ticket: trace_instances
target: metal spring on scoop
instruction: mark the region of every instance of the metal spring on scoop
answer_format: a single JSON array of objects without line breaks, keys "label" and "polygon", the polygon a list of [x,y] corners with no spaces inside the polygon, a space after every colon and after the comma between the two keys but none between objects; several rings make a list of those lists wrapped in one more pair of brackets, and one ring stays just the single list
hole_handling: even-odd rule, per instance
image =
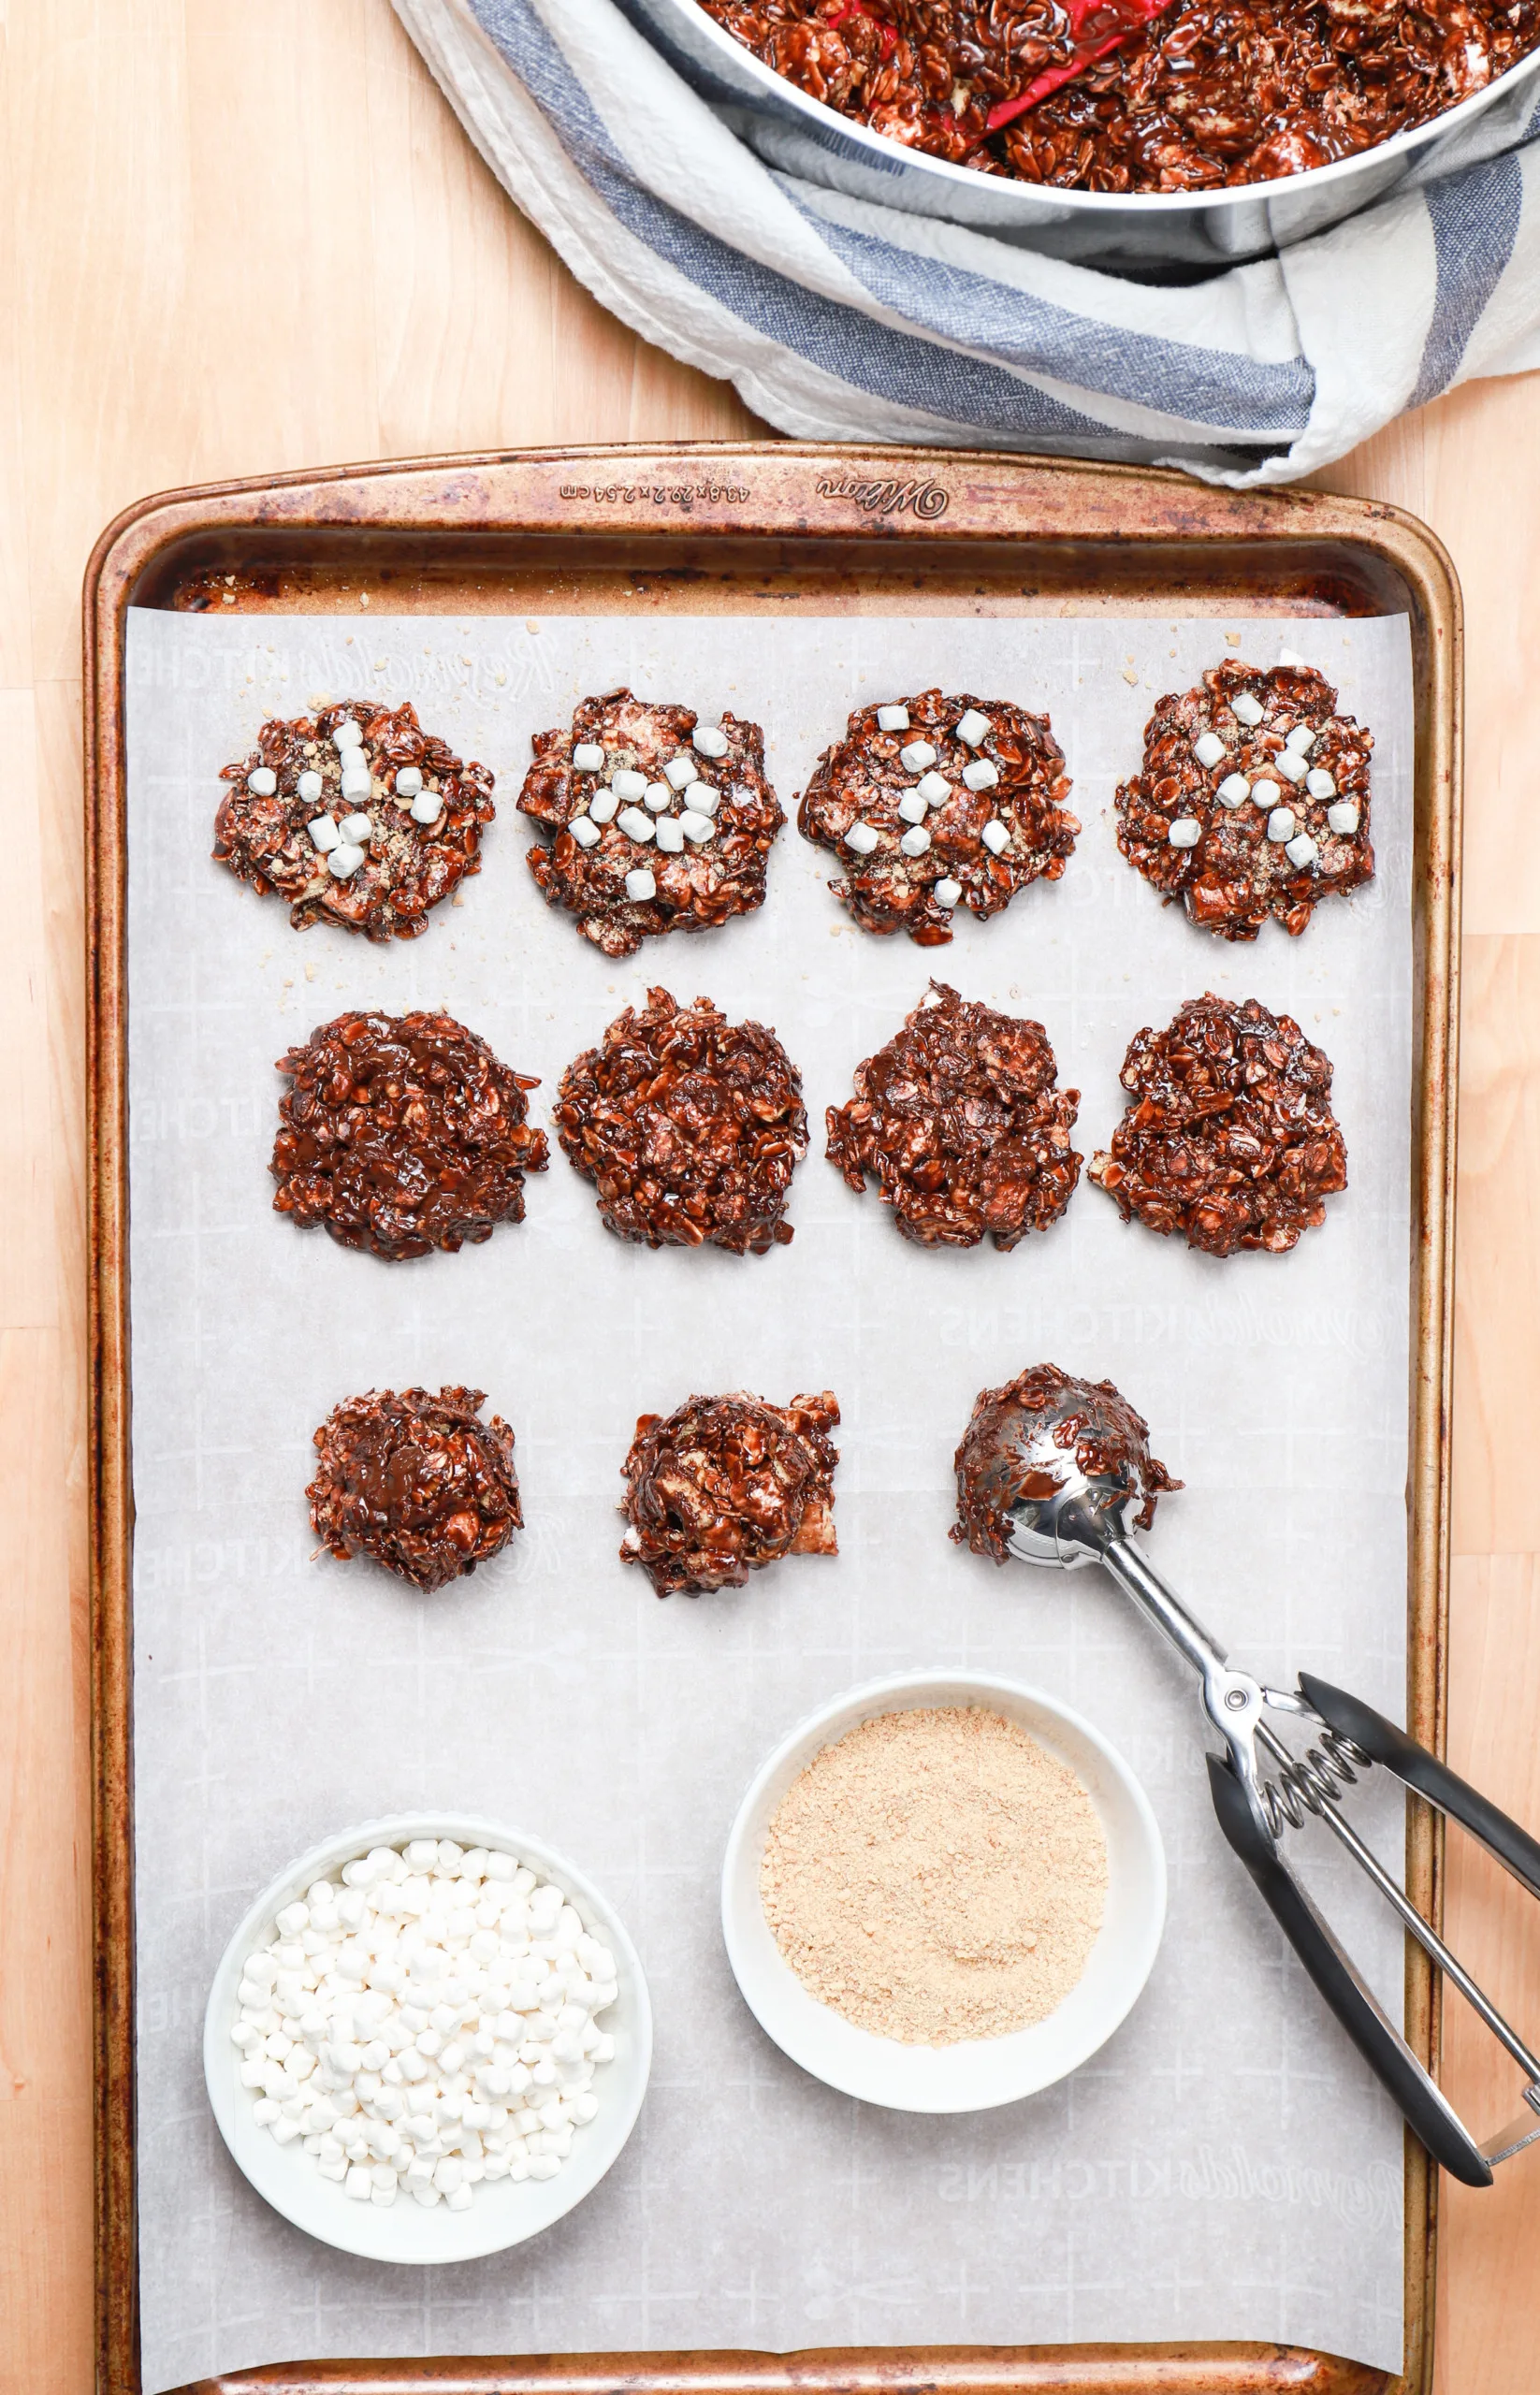
[{"label": "metal spring on scoop", "polygon": [[1300,1828],[1307,1811],[1319,1817],[1325,1803],[1333,1800],[1344,1788],[1357,1783],[1359,1771],[1372,1768],[1372,1759],[1355,1741],[1324,1724],[1317,1742],[1303,1754],[1292,1757],[1280,1770],[1277,1778],[1262,1783],[1261,1797],[1268,1826],[1275,1840],[1282,1837],[1285,1825]]}]

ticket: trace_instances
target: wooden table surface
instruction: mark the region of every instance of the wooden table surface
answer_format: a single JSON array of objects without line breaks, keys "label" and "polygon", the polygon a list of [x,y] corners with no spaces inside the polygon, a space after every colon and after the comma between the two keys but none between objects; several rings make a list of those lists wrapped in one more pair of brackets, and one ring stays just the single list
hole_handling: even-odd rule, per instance
[{"label": "wooden table surface", "polygon": [[[82,849],[79,596],[95,535],[123,504],[165,486],[349,460],[549,443],[763,434],[731,391],[644,346],[588,298],[493,183],[381,0],[19,0],[4,25],[4,200],[0,211],[0,804],[17,875],[0,952],[0,1626],[10,1686],[0,1714],[0,2388],[85,2395],[92,2369]],[[1467,599],[1469,667],[1450,1758],[1534,1829],[1540,1822],[1540,377],[1475,385],[1390,429],[1322,479],[1414,510],[1449,544]],[[1446,2185],[1438,2328],[1440,2395],[1534,2395],[1540,2242],[1540,2152],[1507,2166],[1483,2195]],[[1533,2040],[1540,2032],[1540,1912],[1455,1837],[1447,1915],[1452,1944]],[[1450,2002],[1446,2083],[1483,2131],[1515,2111],[1516,2079]]]}]

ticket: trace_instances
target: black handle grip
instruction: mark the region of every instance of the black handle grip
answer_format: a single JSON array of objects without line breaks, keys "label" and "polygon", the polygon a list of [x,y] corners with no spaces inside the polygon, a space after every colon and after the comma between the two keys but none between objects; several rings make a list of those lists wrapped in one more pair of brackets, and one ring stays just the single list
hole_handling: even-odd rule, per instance
[{"label": "black handle grip", "polygon": [[1540,1843],[1403,1731],[1360,1700],[1302,1671],[1299,1676],[1300,1691],[1323,1720],[1472,1834],[1535,1896],[1540,1898]]},{"label": "black handle grip", "polygon": [[1454,2177],[1474,2187],[1491,2185],[1492,2170],[1432,2081],[1375,2001],[1303,1890],[1278,1855],[1275,1843],[1254,1819],[1242,1786],[1226,1759],[1211,1754],[1207,1758],[1213,1805],[1220,1825],[1317,1988],[1425,2147]]}]

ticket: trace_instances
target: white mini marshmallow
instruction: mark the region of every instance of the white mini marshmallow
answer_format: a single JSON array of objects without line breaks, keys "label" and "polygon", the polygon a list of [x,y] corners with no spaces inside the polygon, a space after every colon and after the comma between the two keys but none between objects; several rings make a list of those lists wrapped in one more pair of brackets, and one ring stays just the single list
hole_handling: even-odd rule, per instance
[{"label": "white mini marshmallow", "polygon": [[923,856],[931,847],[931,834],[925,826],[917,826],[907,831],[901,837],[899,845],[903,854],[912,859]]},{"label": "white mini marshmallow", "polygon": [[1357,834],[1359,821],[1359,807],[1352,801],[1341,800],[1328,807],[1327,821],[1331,832],[1340,836],[1350,836]]},{"label": "white mini marshmallow", "polygon": [[323,775],[313,769],[306,769],[298,777],[297,791],[299,797],[308,802],[314,802],[322,796],[324,786]]},{"label": "white mini marshmallow", "polygon": [[1194,743],[1192,752],[1199,764],[1206,769],[1212,768],[1220,763],[1227,754],[1226,745],[1216,733],[1211,731],[1203,733]]},{"label": "white mini marshmallow", "polygon": [[1304,758],[1297,751],[1286,748],[1271,760],[1273,770],[1291,783],[1297,786],[1304,782],[1308,770]]},{"label": "white mini marshmallow", "polygon": [[898,802],[897,812],[907,823],[913,825],[923,822],[928,811],[927,797],[917,788],[906,792]]},{"label": "white mini marshmallow", "polygon": [[664,762],[663,775],[675,791],[681,791],[699,777],[698,769],[692,758],[681,751]]},{"label": "white mini marshmallow", "polygon": [[610,786],[620,802],[627,804],[641,800],[645,795],[647,785],[647,776],[632,769],[619,768],[612,775]]},{"label": "white mini marshmallow", "polygon": [[1238,807],[1251,793],[1251,786],[1245,777],[1238,773],[1231,773],[1218,786],[1215,794],[1220,803],[1228,808]]},{"label": "white mini marshmallow", "polygon": [[940,773],[932,771],[923,775],[916,786],[916,793],[926,801],[927,805],[934,808],[942,805],[952,796],[952,787]]},{"label": "white mini marshmallow", "polygon": [[367,845],[373,833],[372,821],[369,815],[360,812],[351,814],[342,819],[339,828],[344,839],[359,846]]},{"label": "white mini marshmallow", "polygon": [[1266,809],[1271,807],[1281,797],[1281,787],[1277,781],[1263,776],[1252,783],[1251,797],[1254,804],[1260,808]]},{"label": "white mini marshmallow", "polygon": [[1316,732],[1310,724],[1302,722],[1293,726],[1286,736],[1286,748],[1302,756],[1308,756],[1316,737]]},{"label": "white mini marshmallow", "polygon": [[617,817],[617,825],[632,841],[640,844],[651,842],[655,836],[656,823],[651,816],[633,806],[625,806]]},{"label": "white mini marshmallow", "polygon": [[1301,832],[1286,844],[1285,854],[1296,867],[1302,869],[1315,861],[1317,854],[1317,844],[1307,832]]},{"label": "white mini marshmallow", "polygon": [[602,745],[595,743],[579,743],[574,745],[572,754],[572,763],[574,770],[586,774],[597,774],[603,771],[605,763],[605,753]]},{"label": "white mini marshmallow", "polygon": [[350,752],[343,761],[341,780],[341,791],[343,799],[366,797],[371,794],[372,777],[369,764],[361,752]]},{"label": "white mini marshmallow", "polygon": [[715,838],[717,827],[712,818],[689,807],[682,812],[678,820],[680,830],[692,844],[699,845]]},{"label": "white mini marshmallow", "polygon": [[952,878],[948,877],[937,881],[933,888],[933,895],[937,905],[943,907],[954,907],[963,896],[962,885]]},{"label": "white mini marshmallow", "polygon": [[720,804],[723,793],[719,789],[704,780],[699,780],[688,786],[684,795],[688,805],[697,812],[715,815]]},{"label": "white mini marshmallow", "polygon": [[879,706],[877,711],[877,721],[879,729],[886,733],[895,733],[908,730],[909,726],[909,718],[907,705],[902,704],[892,704]]},{"label": "white mini marshmallow", "polygon": [[993,728],[990,719],[976,709],[968,708],[960,718],[955,728],[956,737],[966,745],[977,748]]},{"label": "white mini marshmallow", "polygon": [[425,789],[412,800],[409,811],[413,820],[425,825],[436,822],[443,810],[443,797],[442,792]]},{"label": "white mini marshmallow", "polygon": [[1231,711],[1239,721],[1247,728],[1254,728],[1262,721],[1265,710],[1255,695],[1248,692],[1240,692],[1231,698],[1229,703]]},{"label": "white mini marshmallow", "polygon": [[1010,844],[1010,833],[1008,828],[999,819],[993,819],[983,826],[980,836],[988,849],[998,858]]},{"label": "white mini marshmallow", "polygon": [[575,842],[584,849],[589,849],[598,845],[602,835],[600,830],[586,814],[573,819],[567,827]]},{"label": "white mini marshmallow", "polygon": [[708,758],[719,759],[727,754],[729,744],[726,734],[718,727],[697,725],[692,734],[692,745],[699,753]]},{"label": "white mini marshmallow", "polygon": [[673,803],[675,793],[665,781],[658,780],[647,784],[643,794],[645,806],[655,814],[664,814]]},{"label": "white mini marshmallow", "polygon": [[366,852],[361,846],[341,841],[327,856],[327,866],[331,875],[340,879],[349,878],[364,864]]},{"label": "white mini marshmallow", "polygon": [[628,899],[636,903],[651,900],[656,896],[656,881],[651,870],[641,868],[629,871],[625,878],[625,887]]},{"label": "white mini marshmallow", "polygon": [[605,786],[596,791],[589,802],[588,811],[592,820],[601,824],[606,824],[613,820],[617,813],[619,802],[612,788]]},{"label": "white mini marshmallow", "polygon": [[1177,849],[1189,849],[1197,847],[1201,836],[1201,825],[1196,818],[1177,818],[1170,822],[1168,835],[1169,844]]},{"label": "white mini marshmallow", "polygon": [[371,2194],[372,2186],[370,2170],[362,2164],[356,2164],[348,2170],[344,2184],[344,2193],[349,2199],[359,2201],[368,2201]]},{"label": "white mini marshmallow", "polygon": [[656,846],[661,852],[671,854],[682,853],[685,842],[685,836],[680,819],[676,817],[664,817],[659,820],[656,829]]},{"label": "white mini marshmallow", "polygon": [[975,792],[983,791],[995,786],[1000,778],[997,767],[988,758],[977,758],[963,769],[962,779],[967,789]]},{"label": "white mini marshmallow", "polygon": [[247,776],[247,788],[254,795],[269,796],[275,794],[277,788],[277,777],[274,770],[260,766]]},{"label": "white mini marshmallow", "polygon": [[919,739],[906,745],[900,749],[899,762],[907,771],[918,775],[936,765],[937,753],[933,745],[926,740]]},{"label": "white mini marshmallow", "polygon": [[423,788],[423,776],[420,768],[413,765],[398,769],[395,778],[395,791],[399,796],[410,798],[419,793]]},{"label": "white mini marshmallow", "polygon": [[341,836],[333,819],[327,815],[320,815],[307,826],[313,847],[323,855],[334,850],[341,844]]},{"label": "white mini marshmallow", "polygon": [[879,835],[874,828],[864,820],[857,820],[848,829],[844,835],[845,844],[857,854],[863,856],[871,854],[879,845]]},{"label": "white mini marshmallow", "polygon": [[1276,844],[1286,844],[1294,837],[1298,828],[1297,820],[1294,810],[1286,806],[1280,806],[1273,808],[1269,815],[1266,835],[1268,840]]},{"label": "white mini marshmallow", "polygon": [[1279,658],[1280,666],[1292,669],[1306,669],[1306,661],[1303,657],[1292,649],[1286,646],[1280,649]]},{"label": "white mini marshmallow", "polygon": [[331,734],[333,744],[339,751],[360,746],[363,737],[361,726],[354,718],[348,718],[339,722]]},{"label": "white mini marshmallow", "polygon": [[1311,797],[1317,800],[1329,799],[1336,795],[1337,787],[1333,776],[1326,768],[1314,768],[1306,775],[1305,789]]}]

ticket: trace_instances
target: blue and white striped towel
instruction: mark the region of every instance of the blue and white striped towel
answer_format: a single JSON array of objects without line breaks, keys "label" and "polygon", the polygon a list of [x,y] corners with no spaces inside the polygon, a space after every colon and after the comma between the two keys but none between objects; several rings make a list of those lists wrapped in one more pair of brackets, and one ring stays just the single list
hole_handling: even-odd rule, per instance
[{"label": "blue and white striped towel", "polygon": [[1462,128],[1422,150],[1404,182],[1346,223],[1186,288],[1155,288],[856,196],[838,144],[767,121],[747,141],[743,118],[710,98],[643,33],[634,0],[394,0],[397,10],[494,174],[597,299],[641,335],[710,375],[730,379],[754,412],[799,437],[1002,447],[1170,463],[1233,486],[1286,481],[1329,463],[1392,418],[1463,380],[1540,366],[1540,98],[1530,78]]}]

